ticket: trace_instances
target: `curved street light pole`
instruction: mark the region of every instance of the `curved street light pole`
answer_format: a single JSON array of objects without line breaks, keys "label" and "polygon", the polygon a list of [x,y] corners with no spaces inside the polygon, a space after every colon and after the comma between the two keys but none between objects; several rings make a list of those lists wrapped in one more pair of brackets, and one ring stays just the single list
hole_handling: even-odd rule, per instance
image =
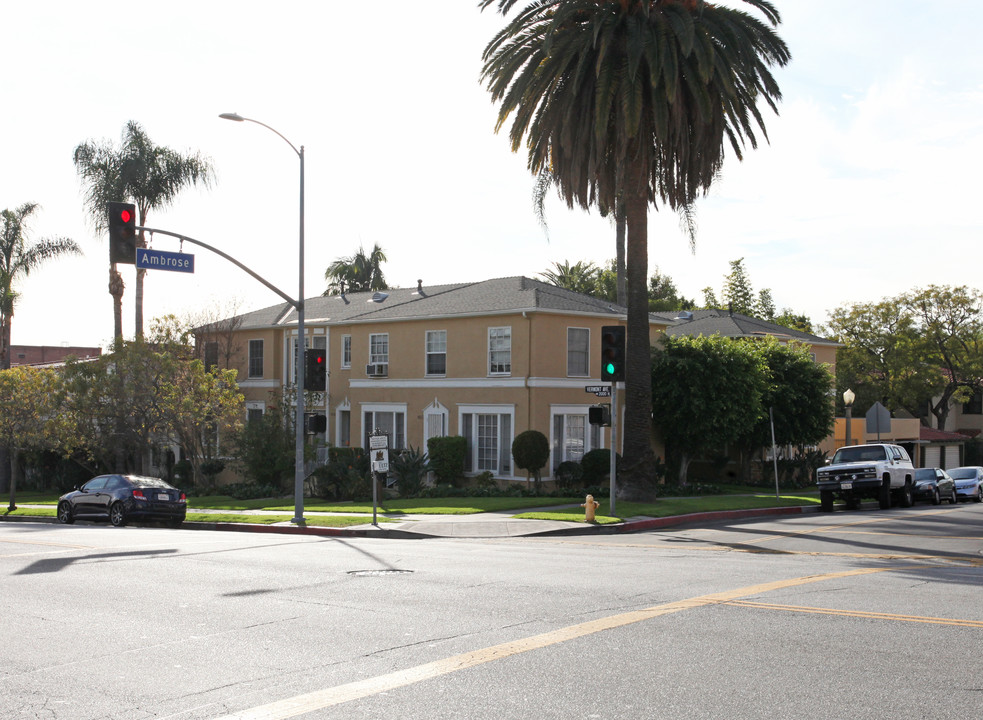
[{"label": "curved street light pole", "polygon": [[284,140],[298,156],[300,161],[299,208],[299,268],[298,299],[292,303],[296,309],[298,318],[296,361],[295,368],[296,399],[295,432],[296,437],[295,458],[295,515],[291,522],[304,526],[304,494],[305,464],[304,459],[305,437],[304,418],[305,414],[304,383],[305,341],[304,280],[305,255],[304,244],[305,195],[304,172],[304,146],[296,147],[278,131],[262,122],[233,113],[223,113],[218,117],[237,122],[251,122],[266,128]]}]

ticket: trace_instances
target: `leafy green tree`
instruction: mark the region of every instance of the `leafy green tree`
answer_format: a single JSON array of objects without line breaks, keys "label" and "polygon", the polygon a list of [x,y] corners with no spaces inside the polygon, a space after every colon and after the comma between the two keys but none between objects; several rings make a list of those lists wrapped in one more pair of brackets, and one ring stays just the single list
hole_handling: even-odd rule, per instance
[{"label": "leafy green tree", "polygon": [[[74,163],[83,185],[84,201],[96,232],[107,230],[107,202],[132,202],[136,205],[139,225],[145,227],[150,213],[171,206],[181,191],[189,187],[200,185],[208,187],[214,179],[214,171],[210,159],[198,153],[183,155],[167,147],[155,145],[138,122],[129,121],[123,131],[120,145],[105,141],[99,143],[88,141],[76,146],[73,156]],[[121,276],[112,262],[110,269],[110,292],[114,300],[114,338],[122,339],[122,298],[124,287]],[[137,269],[135,292],[135,337],[144,335],[143,304],[145,269]],[[147,247],[144,232],[140,231],[137,241],[138,247]]]},{"label": "leafy green tree", "polygon": [[729,443],[735,442],[746,428],[754,427],[762,417],[764,397],[767,391],[767,371],[762,358],[751,343],[740,342],[716,336],[667,336],[653,354],[651,388],[654,417],[665,441],[668,459],[678,468],[679,483],[685,486],[689,462],[697,455],[720,451]]},{"label": "leafy green tree", "polygon": [[669,276],[661,274],[657,266],[649,281],[649,312],[663,312],[679,310],[689,310],[695,307],[694,301],[687,299],[679,294],[674,282]]},{"label": "leafy green tree", "polygon": [[388,289],[381,266],[387,259],[379,244],[375,244],[370,254],[366,255],[362,246],[353,256],[336,259],[327,269],[324,276],[330,283],[323,296],[338,294],[344,290],[351,292],[376,291]]},{"label": "leafy green tree", "polygon": [[834,406],[830,396],[833,380],[829,367],[815,363],[807,347],[800,344],[782,344],[775,338],[770,337],[757,340],[735,340],[734,342],[749,344],[753,352],[760,357],[765,375],[765,383],[761,399],[762,415],[753,423],[744,427],[736,442],[742,449],[742,468],[745,481],[750,480],[750,460],[760,449],[771,445],[771,409],[774,419],[775,442],[779,446],[794,446],[799,448],[820,443],[832,433],[834,418]]},{"label": "leafy green tree", "polygon": [[781,313],[772,318],[771,321],[777,324],[787,328],[811,334],[815,334],[810,318],[805,315],[795,313],[789,308],[784,308]]},{"label": "leafy green tree", "polygon": [[[626,219],[627,320],[625,442],[626,485],[642,491],[654,482],[654,457],[651,444],[650,358],[647,285],[649,204],[659,200],[674,210],[691,206],[699,195],[706,193],[722,167],[725,137],[739,159],[745,142],[757,146],[756,128],[765,131],[759,101],[775,109],[781,94],[769,67],[788,63],[789,50],[773,29],[780,21],[778,11],[767,0],[744,0],[763,14],[767,23],[734,8],[689,0],[623,0],[614,3],[589,0],[545,0],[527,5],[485,47],[482,77],[495,101],[501,101],[497,125],[499,129],[513,116],[510,135],[513,151],[528,147],[528,167],[535,177],[546,171],[569,206],[614,208],[623,199]],[[506,16],[519,0],[479,0],[482,10],[493,4]]]},{"label": "leafy green tree", "polygon": [[915,290],[901,296],[900,301],[918,324],[929,364],[938,369],[941,379],[937,393],[930,401],[929,409],[936,419],[937,427],[945,429],[952,402],[967,402],[983,384],[983,295],[965,286],[952,287],[931,285],[927,288]]},{"label": "leafy green tree", "polygon": [[775,320],[776,310],[771,290],[767,288],[759,291],[756,306],[755,315],[761,318],[772,322]]},{"label": "leafy green tree", "polygon": [[707,309],[715,309],[721,307],[711,286],[706,286],[702,291],[704,296],[703,307]]},{"label": "leafy green tree", "polygon": [[743,257],[730,262],[731,272],[725,277],[722,295],[725,306],[734,312],[753,317],[757,315],[757,305],[751,281],[743,264]]},{"label": "leafy green tree", "polygon": [[925,401],[939,391],[944,381],[939,368],[929,361],[927,343],[911,312],[897,299],[887,298],[877,302],[866,302],[838,308],[831,312],[825,334],[844,345],[837,353],[837,388],[852,388],[856,394],[854,413],[864,412],[876,401],[880,401],[891,410],[905,409],[915,416],[923,415]]},{"label": "leafy green tree", "polygon": [[66,238],[45,238],[32,243],[28,241],[27,222],[39,207],[36,203],[25,203],[13,210],[5,209],[0,213],[2,224],[0,239],[0,370],[11,368],[10,348],[12,319],[19,296],[15,288],[17,281],[29,275],[46,261],[70,254],[81,255],[81,250],[74,240]]},{"label": "leafy green tree", "polygon": [[62,409],[70,418],[80,443],[87,451],[87,456],[96,467],[109,467],[121,472],[144,473],[146,463],[157,443],[172,439],[182,443],[193,469],[200,471],[200,463],[211,456],[202,450],[203,437],[193,437],[198,430],[207,437],[214,437],[215,427],[235,426],[242,412],[242,397],[235,383],[235,372],[217,368],[207,373],[188,342],[188,331],[180,327],[172,317],[155,321],[149,338],[116,343],[112,352],[101,356],[94,362],[69,362],[65,369],[66,394]]},{"label": "leafy green tree", "polygon": [[78,440],[66,426],[60,411],[64,396],[63,386],[60,375],[52,369],[21,366],[10,369],[0,370],[0,438],[0,445],[10,449],[11,478],[9,485],[9,510],[16,509],[16,488],[20,473],[20,459],[22,454],[31,450],[53,450],[69,454]]},{"label": "leafy green tree", "polygon": [[262,417],[245,423],[233,437],[233,443],[236,468],[251,482],[264,486],[273,486],[284,490],[295,475],[295,440],[293,420],[294,414],[289,402],[281,395],[274,395]]}]

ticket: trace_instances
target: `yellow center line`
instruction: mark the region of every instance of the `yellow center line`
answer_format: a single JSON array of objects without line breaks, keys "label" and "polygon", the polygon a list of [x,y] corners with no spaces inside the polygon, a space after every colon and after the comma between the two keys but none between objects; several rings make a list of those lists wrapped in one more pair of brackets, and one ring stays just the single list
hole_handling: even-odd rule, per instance
[{"label": "yellow center line", "polygon": [[701,596],[607,617],[508,642],[383,675],[305,694],[234,713],[216,720],[281,720],[385,692],[469,668],[600,632],[629,625],[676,612],[711,605],[725,604],[746,597],[806,584],[828,580],[891,571],[899,568],[874,568],[807,576],[777,581]]},{"label": "yellow center line", "polygon": [[983,621],[917,616],[823,608],[763,603],[739,600],[733,600],[721,604],[749,608],[829,615],[911,622],[979,628],[983,628]]}]

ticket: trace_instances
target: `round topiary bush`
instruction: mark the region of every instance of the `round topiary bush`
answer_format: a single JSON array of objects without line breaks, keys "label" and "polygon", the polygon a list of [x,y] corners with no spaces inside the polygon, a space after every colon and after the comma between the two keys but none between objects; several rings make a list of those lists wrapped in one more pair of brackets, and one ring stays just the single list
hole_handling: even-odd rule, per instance
[{"label": "round topiary bush", "polygon": [[575,461],[564,461],[559,465],[554,474],[554,478],[557,488],[564,491],[569,491],[581,488],[583,487],[583,469],[580,463]]},{"label": "round topiary bush", "polygon": [[547,464],[550,453],[549,439],[541,432],[537,430],[527,430],[516,436],[511,448],[513,457],[517,468],[525,470],[533,476],[537,494],[540,492],[541,476],[541,470]]},{"label": "round topiary bush", "polygon": [[[600,485],[608,478],[610,469],[610,450],[598,448],[590,451],[583,456],[581,460],[581,465],[583,472],[582,482],[585,486]],[[620,468],[621,457],[620,455],[615,459]]]}]

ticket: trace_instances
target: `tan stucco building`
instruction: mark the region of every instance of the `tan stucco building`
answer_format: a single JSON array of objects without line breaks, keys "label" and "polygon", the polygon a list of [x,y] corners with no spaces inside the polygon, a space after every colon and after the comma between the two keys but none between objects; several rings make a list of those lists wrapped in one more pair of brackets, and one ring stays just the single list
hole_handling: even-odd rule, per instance
[{"label": "tan stucco building", "polygon": [[[548,478],[563,460],[579,460],[587,450],[610,447],[609,429],[588,424],[588,408],[601,401],[584,388],[600,384],[600,328],[625,322],[626,308],[521,276],[477,282],[312,298],[305,301],[306,348],[324,348],[327,365],[327,388],[306,409],[327,416],[326,429],[317,440],[334,446],[368,446],[367,437],[374,429],[389,432],[394,449],[410,446],[425,449],[429,437],[457,434],[468,438],[468,473],[488,471],[501,480],[525,479],[525,473],[515,468],[510,451],[513,438],[526,429],[537,429],[549,438],[553,454],[543,476]],[[199,343],[233,342],[235,351],[214,347],[212,353],[229,357],[231,366],[237,369],[250,417],[265,412],[273,393],[294,382],[297,316],[291,304],[284,303],[235,318],[231,330],[200,333]],[[781,334],[813,344],[817,362],[835,363],[836,343],[721,311],[700,311],[678,317],[650,315],[650,335],[653,342],[662,332],[703,332],[715,324],[742,323],[740,333],[717,328],[721,335],[752,337],[756,334]]]}]

